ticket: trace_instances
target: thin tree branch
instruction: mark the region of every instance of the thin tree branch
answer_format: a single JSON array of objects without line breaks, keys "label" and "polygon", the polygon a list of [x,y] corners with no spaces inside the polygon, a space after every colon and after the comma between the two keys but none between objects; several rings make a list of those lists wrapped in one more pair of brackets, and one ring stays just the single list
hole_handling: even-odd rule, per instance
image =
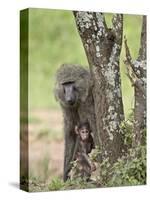
[{"label": "thin tree branch", "polygon": [[114,14],[113,17],[112,21],[113,27],[113,31],[115,35],[115,42],[119,45],[123,44],[122,43],[122,39],[123,25],[123,14]]},{"label": "thin tree branch", "polygon": [[139,43],[141,43],[139,51],[139,55],[137,60],[146,60],[146,45],[147,47],[146,42],[146,36],[147,38],[146,33],[146,17],[144,14],[143,19],[142,25],[141,38],[141,42]]},{"label": "thin tree branch", "polygon": [[127,64],[133,67],[131,68],[135,67],[131,65],[134,65],[131,63],[133,63],[131,55],[127,42],[126,36],[124,36],[125,52],[126,54],[126,62],[125,60],[126,64],[129,63]]},{"label": "thin tree branch", "polygon": [[114,14],[112,20],[113,27],[111,31],[112,49],[110,58],[110,62],[108,62],[112,65],[114,65],[118,59],[118,58],[120,55],[122,44],[123,27],[123,15],[121,14]]},{"label": "thin tree branch", "polygon": [[144,85],[143,81],[138,78],[136,72],[134,71],[135,67],[132,60],[129,48],[128,46],[126,36],[124,40],[125,45],[126,59],[124,62],[127,67],[128,74],[127,74],[131,81],[133,86],[137,87],[142,93],[143,94],[145,95],[145,90],[143,86]]},{"label": "thin tree branch", "polygon": [[93,17],[94,15],[97,22],[97,25],[100,29],[102,26],[105,30],[105,32],[108,28],[106,23],[105,16],[104,17],[103,13],[95,12],[93,13]]}]

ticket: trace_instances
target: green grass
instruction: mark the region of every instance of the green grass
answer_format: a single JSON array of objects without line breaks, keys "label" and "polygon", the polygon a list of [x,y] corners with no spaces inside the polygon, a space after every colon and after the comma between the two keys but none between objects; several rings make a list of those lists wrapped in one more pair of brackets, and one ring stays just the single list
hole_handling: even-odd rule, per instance
[{"label": "green grass", "polygon": [[59,178],[54,178],[48,186],[48,189],[51,191],[60,190],[64,190],[79,189],[84,189],[95,188],[100,187],[97,183],[93,181],[89,182],[86,181],[81,179],[82,178],[80,178],[73,180],[69,180],[69,179],[65,182],[64,182]]},{"label": "green grass", "polygon": [[[55,82],[55,73],[58,67],[63,63],[78,63],[84,65],[88,65],[84,50],[78,33],[76,27],[74,19],[71,11],[54,10],[42,9],[30,9],[29,16],[29,102],[30,108],[51,108],[58,109],[59,107],[58,103],[56,102],[53,94],[53,90]],[[124,33],[127,37],[131,52],[134,58],[136,57],[138,52],[139,46],[141,26],[141,16],[135,15],[124,15]],[[121,72],[122,84],[123,100],[125,111],[126,116],[129,114],[133,105],[134,98],[133,89],[126,75],[126,70],[123,62],[125,55],[123,46],[121,56]],[[111,14],[107,14],[106,18],[109,25],[111,25]]]}]

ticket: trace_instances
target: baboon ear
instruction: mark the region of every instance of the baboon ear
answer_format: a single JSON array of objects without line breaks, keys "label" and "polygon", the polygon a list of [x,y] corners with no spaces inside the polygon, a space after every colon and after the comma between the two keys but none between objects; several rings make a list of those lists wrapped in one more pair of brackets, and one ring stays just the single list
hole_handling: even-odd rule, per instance
[{"label": "baboon ear", "polygon": [[75,132],[78,136],[79,133],[78,130],[78,126],[76,124],[75,128]]},{"label": "baboon ear", "polygon": [[94,136],[93,132],[90,132],[90,133],[92,137],[93,139],[94,137]]},{"label": "baboon ear", "polygon": [[55,86],[54,90],[53,90],[56,102],[57,101],[59,101],[59,96],[58,98],[59,94],[58,96],[59,91],[59,87],[57,82],[55,85]]}]

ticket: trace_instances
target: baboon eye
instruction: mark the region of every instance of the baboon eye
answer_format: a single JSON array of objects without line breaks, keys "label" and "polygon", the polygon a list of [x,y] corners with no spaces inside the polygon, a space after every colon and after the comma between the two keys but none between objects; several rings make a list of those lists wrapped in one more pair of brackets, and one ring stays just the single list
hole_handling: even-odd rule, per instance
[{"label": "baboon eye", "polygon": [[77,91],[77,89],[74,85],[73,87],[73,90],[76,91]]}]

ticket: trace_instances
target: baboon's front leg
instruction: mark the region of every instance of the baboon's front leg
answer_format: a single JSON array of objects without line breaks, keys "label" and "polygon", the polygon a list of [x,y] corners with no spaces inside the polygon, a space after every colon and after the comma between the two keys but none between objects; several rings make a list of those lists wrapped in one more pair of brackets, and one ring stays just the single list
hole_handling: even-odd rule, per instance
[{"label": "baboon's front leg", "polygon": [[66,133],[65,138],[65,145],[64,160],[64,174],[63,178],[65,182],[68,178],[68,175],[71,169],[71,162],[75,159],[73,158],[74,152],[74,151],[76,140],[76,136],[71,134],[69,134],[67,135]]}]

